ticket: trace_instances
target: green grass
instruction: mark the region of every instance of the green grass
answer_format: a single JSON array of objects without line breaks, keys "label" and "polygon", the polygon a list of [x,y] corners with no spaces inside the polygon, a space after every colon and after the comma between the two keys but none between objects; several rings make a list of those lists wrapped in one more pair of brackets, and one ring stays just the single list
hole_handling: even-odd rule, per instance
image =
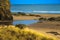
[{"label": "green grass", "polygon": [[21,29],[17,27],[13,26],[9,25],[11,26],[7,26],[3,27],[4,26],[0,27],[0,40],[55,40],[55,38],[48,37],[43,34],[39,33],[34,30],[26,28],[25,29]]}]

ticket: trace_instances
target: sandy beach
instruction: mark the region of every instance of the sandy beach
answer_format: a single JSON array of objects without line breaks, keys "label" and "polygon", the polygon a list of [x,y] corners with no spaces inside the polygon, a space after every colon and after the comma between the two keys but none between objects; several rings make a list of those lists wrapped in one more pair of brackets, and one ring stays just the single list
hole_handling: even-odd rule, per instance
[{"label": "sandy beach", "polygon": [[[16,20],[30,20],[39,19],[41,17],[31,16],[13,16],[13,19]],[[35,15],[39,15],[44,18],[56,17],[60,17],[60,14],[33,14]]]},{"label": "sandy beach", "polygon": [[60,17],[60,14],[37,14],[35,15],[40,15],[40,16],[45,18],[56,17]]},{"label": "sandy beach", "polygon": [[[29,28],[33,29],[37,31],[45,34],[48,35],[55,37],[56,37],[57,40],[60,40],[60,26],[60,22],[52,22],[48,21],[50,22],[45,21],[41,23],[37,23],[29,25]],[[55,32],[59,33],[59,36],[58,34],[56,35],[53,33],[46,33],[48,32]]]},{"label": "sandy beach", "polygon": [[13,19],[16,20],[30,20],[39,19],[39,17],[29,16],[13,16]]},{"label": "sandy beach", "polygon": [[[60,40],[60,25],[60,21],[44,21],[41,23],[37,23],[28,25],[29,27],[30,28],[42,33],[44,33],[44,34],[52,36],[57,38],[57,40]],[[41,17],[29,16],[13,16],[14,20],[30,20],[39,19]],[[60,14],[37,14],[35,15],[39,15],[44,18],[56,17],[60,17]],[[56,35],[52,33],[46,33],[49,32],[55,32],[59,33],[59,35]]]}]

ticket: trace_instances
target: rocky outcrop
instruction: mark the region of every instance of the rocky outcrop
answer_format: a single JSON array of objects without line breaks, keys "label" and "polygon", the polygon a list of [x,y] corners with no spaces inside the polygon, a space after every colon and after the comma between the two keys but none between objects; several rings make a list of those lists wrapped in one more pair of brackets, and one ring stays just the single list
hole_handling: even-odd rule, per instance
[{"label": "rocky outcrop", "polygon": [[7,22],[7,24],[10,23],[12,23],[13,19],[12,15],[10,11],[10,5],[9,0],[0,0],[0,23],[6,24],[3,22]]}]

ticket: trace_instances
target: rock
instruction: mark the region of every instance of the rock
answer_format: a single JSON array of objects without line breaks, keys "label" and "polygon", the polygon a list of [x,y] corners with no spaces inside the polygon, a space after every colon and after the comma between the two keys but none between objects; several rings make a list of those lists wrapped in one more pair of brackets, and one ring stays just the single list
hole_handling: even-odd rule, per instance
[{"label": "rock", "polygon": [[9,0],[0,0],[0,24],[6,24],[4,23],[8,24],[12,24],[13,20],[12,13],[11,15],[10,8],[10,4]]}]

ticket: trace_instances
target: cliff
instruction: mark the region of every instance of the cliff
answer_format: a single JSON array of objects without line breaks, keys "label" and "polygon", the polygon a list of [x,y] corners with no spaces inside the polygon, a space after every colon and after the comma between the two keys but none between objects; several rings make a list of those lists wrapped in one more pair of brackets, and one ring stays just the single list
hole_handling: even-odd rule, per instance
[{"label": "cliff", "polygon": [[2,21],[7,22],[7,24],[11,21],[12,23],[13,19],[12,14],[11,15],[10,8],[10,4],[9,0],[0,0],[0,22],[3,23]]}]

